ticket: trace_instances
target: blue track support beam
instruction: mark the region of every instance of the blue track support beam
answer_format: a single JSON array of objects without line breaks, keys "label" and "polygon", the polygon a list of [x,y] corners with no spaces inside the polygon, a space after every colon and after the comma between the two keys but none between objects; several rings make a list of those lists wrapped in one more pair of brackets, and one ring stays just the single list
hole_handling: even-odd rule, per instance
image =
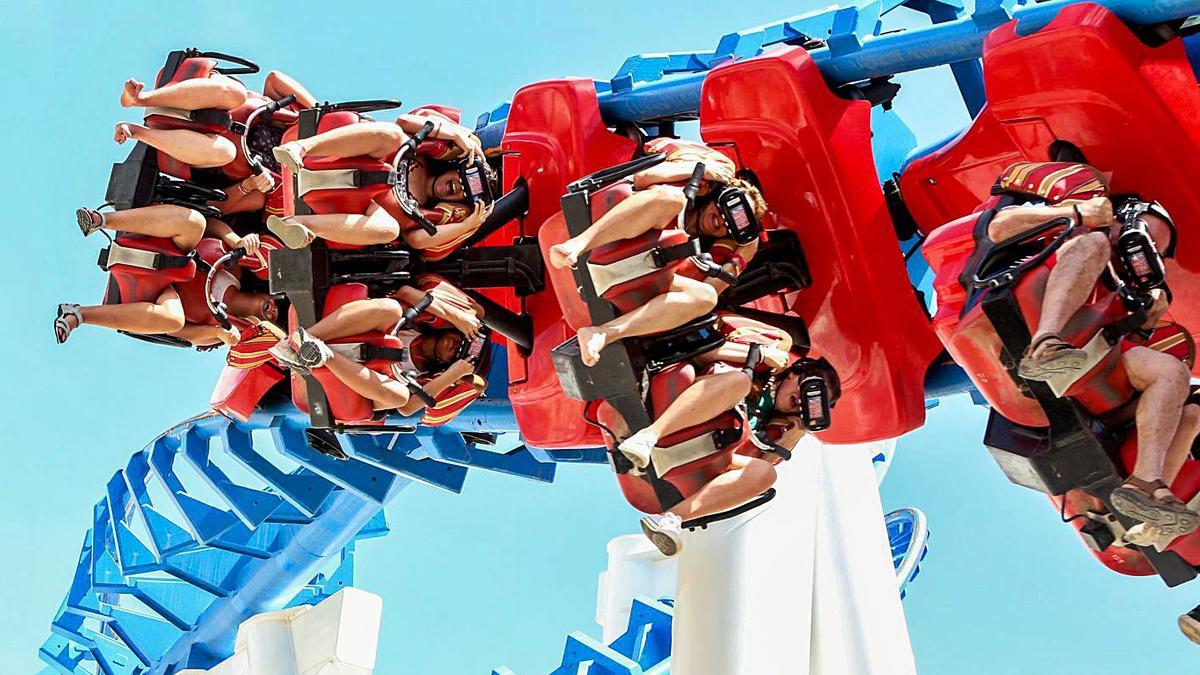
[{"label": "blue track support beam", "polygon": [[[340,491],[331,498],[327,509],[271,559],[250,563],[237,593],[214,602],[201,618],[197,629],[183,636],[163,657],[149,675],[164,675],[169,672],[167,664],[187,664],[199,667],[211,667],[232,653],[236,629],[242,622],[258,613],[274,610],[286,605],[320,569],[329,556],[341,550],[382,508],[379,503],[349,491]],[[389,500],[411,483],[405,480],[397,480],[383,501]]]}]

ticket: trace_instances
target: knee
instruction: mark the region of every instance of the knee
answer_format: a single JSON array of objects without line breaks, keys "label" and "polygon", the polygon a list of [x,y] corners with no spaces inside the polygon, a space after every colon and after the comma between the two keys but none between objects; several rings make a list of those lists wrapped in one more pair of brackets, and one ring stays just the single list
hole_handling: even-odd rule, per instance
[{"label": "knee", "polygon": [[377,144],[382,148],[386,148],[393,151],[399,148],[408,138],[407,134],[396,124],[377,122],[371,124],[369,131]]},{"label": "knee", "polygon": [[237,147],[233,142],[226,138],[218,136],[214,138],[213,147],[213,163],[222,166],[234,161],[237,157]]},{"label": "knee", "polygon": [[715,288],[707,283],[700,282],[696,282],[689,285],[685,292],[687,296],[689,303],[695,306],[697,310],[697,315],[712,311],[715,308],[718,301],[718,294]]},{"label": "knee", "polygon": [[682,189],[672,186],[657,186],[644,191],[648,206],[659,208],[668,216],[676,214],[686,206],[687,199]]},{"label": "knee", "polygon": [[237,81],[230,78],[219,78],[219,85],[218,96],[221,102],[219,106],[229,111],[242,105],[246,102],[248,95],[246,88]]},{"label": "knee", "polygon": [[764,492],[774,484],[777,478],[777,472],[775,467],[770,463],[761,459],[755,459],[747,466],[746,471],[748,483],[753,485],[756,493]]},{"label": "knee", "polygon": [[1197,429],[1200,429],[1200,405],[1194,404],[1188,404],[1184,406],[1181,417],[1180,427],[1187,430],[1190,433],[1194,434]]},{"label": "knee", "polygon": [[1077,237],[1073,242],[1070,254],[1091,263],[1106,264],[1111,256],[1108,236],[1102,232],[1092,231]]},{"label": "knee", "polygon": [[401,321],[404,309],[400,302],[390,298],[378,298],[376,299],[368,300],[373,314],[379,317],[379,325],[393,326]]},{"label": "knee", "polygon": [[752,379],[744,372],[739,370],[735,372],[727,373],[721,376],[726,379],[723,387],[728,393],[730,398],[739,401],[746,398],[750,393],[752,385]]}]

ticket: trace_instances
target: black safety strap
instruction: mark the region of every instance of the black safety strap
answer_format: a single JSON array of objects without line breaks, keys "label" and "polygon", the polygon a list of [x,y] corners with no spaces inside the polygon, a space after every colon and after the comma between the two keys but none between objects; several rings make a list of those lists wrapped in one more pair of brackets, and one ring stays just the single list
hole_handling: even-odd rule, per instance
[{"label": "black safety strap", "polygon": [[353,175],[354,187],[363,187],[373,185],[395,185],[397,180],[395,172],[388,170],[356,170]]},{"label": "black safety strap", "polygon": [[363,345],[360,353],[364,361],[375,360],[381,360],[395,362],[402,362],[408,358],[408,350],[404,348],[386,347],[367,343]]},{"label": "black safety strap", "polygon": [[733,285],[737,283],[737,276],[725,270],[723,266],[715,262],[710,253],[701,253],[696,255],[692,256],[692,261],[700,271],[704,273],[706,277],[718,279],[726,284]]},{"label": "black safety strap", "polygon": [[657,268],[661,268],[665,267],[671,263],[693,257],[700,254],[700,243],[698,239],[689,239],[687,242],[672,246],[656,248],[651,251],[651,256]]}]

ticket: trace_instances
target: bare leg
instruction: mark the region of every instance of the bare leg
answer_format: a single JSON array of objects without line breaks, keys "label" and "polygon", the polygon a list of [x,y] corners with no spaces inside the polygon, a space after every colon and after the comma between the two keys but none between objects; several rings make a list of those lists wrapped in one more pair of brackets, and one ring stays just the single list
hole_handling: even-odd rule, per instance
[{"label": "bare leg", "polygon": [[372,202],[365,214],[326,214],[294,216],[293,219],[308,228],[315,236],[338,243],[361,246],[390,243],[400,236],[400,225],[387,211]]},{"label": "bare leg", "polygon": [[1168,450],[1163,471],[1163,479],[1168,485],[1172,484],[1190,455],[1191,448],[1197,436],[1200,432],[1200,406],[1192,403],[1184,406],[1179,426]]},{"label": "bare leg", "polygon": [[397,124],[378,122],[362,122],[341,127],[307,138],[292,142],[287,145],[299,148],[302,156],[307,155],[341,157],[353,157],[366,155],[379,159],[392,157],[408,137]]},{"label": "bare leg", "polygon": [[237,147],[228,139],[215,134],[208,134],[182,129],[154,129],[132,123],[123,122],[118,124],[114,133],[114,140],[120,145],[131,139],[142,142],[169,155],[179,161],[195,168],[210,168],[223,166],[233,161],[237,155]]},{"label": "bare leg", "polygon": [[1141,394],[1136,410],[1138,455],[1132,474],[1146,481],[1163,479],[1166,455],[1180,425],[1184,401],[1188,395],[1189,375],[1187,367],[1175,357],[1143,347],[1136,347],[1123,354],[1122,360],[1132,384]]},{"label": "bare leg", "polygon": [[738,370],[699,377],[677,397],[650,426],[640,430],[619,443],[618,448],[637,468],[642,469],[649,465],[659,440],[663,437],[691,426],[707,422],[732,409],[750,393],[751,379],[743,372]]},{"label": "bare leg", "polygon": [[153,303],[147,302],[81,307],[80,312],[83,317],[83,323],[141,334],[167,334],[181,330],[185,324],[185,316],[180,299],[173,287],[168,287]]},{"label": "bare leg", "polygon": [[1084,304],[1110,258],[1110,245],[1107,237],[1101,232],[1090,232],[1068,240],[1058,251],[1056,263],[1049,276],[1042,304],[1042,312],[1034,338],[1061,331],[1069,320]]},{"label": "bare leg", "polygon": [[667,292],[654,298],[632,312],[619,316],[599,327],[582,327],[577,332],[583,363],[589,367],[596,364],[604,347],[625,338],[662,332],[679,326],[712,310],[717,303],[717,293],[713,287],[703,282],[676,275]]},{"label": "bare leg", "polygon": [[247,90],[243,85],[232,78],[218,74],[205,78],[196,78],[166,85],[148,92],[144,91],[145,84],[131,78],[125,83],[120,100],[123,107],[162,107],[192,110],[211,108],[231,110],[245,103],[247,96]]},{"label": "bare leg", "polygon": [[558,268],[574,267],[580,255],[603,245],[643,234],[655,228],[660,228],[667,222],[678,215],[686,207],[686,198],[681,190],[668,187],[658,187],[637,192],[615,206],[589,227],[585,232],[551,248],[549,252],[551,264]]},{"label": "bare leg", "polygon": [[749,394],[751,382],[744,372],[738,370],[700,377],[677,398],[668,407],[649,427],[658,439],[681,430],[713,419],[733,408]]},{"label": "bare leg", "polygon": [[398,301],[388,298],[375,298],[350,302],[338,308],[309,328],[307,332],[318,339],[331,340],[372,331],[388,332],[402,319],[403,307]]},{"label": "bare leg", "polygon": [[272,100],[279,100],[289,95],[295,96],[297,104],[303,108],[313,108],[317,102],[315,97],[295,79],[280,71],[270,71],[264,81],[263,94]]},{"label": "bare leg", "polygon": [[[198,212],[184,207],[172,205],[152,205],[150,206],[105,213],[103,227],[110,230],[170,239],[180,251],[186,252],[195,249],[204,234],[206,222],[205,217]],[[94,223],[99,220],[98,213],[88,212]],[[79,210],[81,215],[86,210]]]},{"label": "bare leg", "polygon": [[334,354],[324,363],[330,372],[354,392],[373,401],[376,410],[399,408],[408,403],[409,395],[406,386],[396,381],[368,368],[363,364],[338,354]]},{"label": "bare leg", "polygon": [[728,510],[744,503],[764,492],[774,484],[777,475],[774,466],[763,460],[734,454],[731,469],[711,481],[691,496],[669,510],[684,520],[687,520]]}]

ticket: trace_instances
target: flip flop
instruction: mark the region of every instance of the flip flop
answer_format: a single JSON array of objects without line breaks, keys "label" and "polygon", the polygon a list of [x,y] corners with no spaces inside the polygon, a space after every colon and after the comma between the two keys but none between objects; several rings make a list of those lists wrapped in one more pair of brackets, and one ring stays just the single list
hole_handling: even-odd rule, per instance
[{"label": "flip flop", "polygon": [[286,247],[293,249],[301,249],[307,247],[315,236],[310,229],[290,217],[284,218],[272,215],[267,218],[267,228],[281,240]]},{"label": "flip flop", "polygon": [[1180,616],[1178,620],[1178,624],[1181,631],[1189,640],[1196,644],[1200,644],[1200,606]]},{"label": "flip flop", "polygon": [[[1026,350],[1018,367],[1018,373],[1023,379],[1037,381],[1047,381],[1059,375],[1066,374],[1081,369],[1086,361],[1087,352],[1077,348],[1063,340],[1057,334],[1049,333],[1035,339]],[[1031,355],[1042,345],[1049,343],[1039,356],[1035,358]]]},{"label": "flip flop", "polygon": [[1200,525],[1200,515],[1188,509],[1186,504],[1172,494],[1161,498],[1153,497],[1156,491],[1170,488],[1161,480],[1146,481],[1131,475],[1123,485],[1113,490],[1110,496],[1110,502],[1115,510],[1126,516],[1151,525],[1166,535],[1178,536],[1192,532]]},{"label": "flip flop", "polygon": [[[58,306],[56,317],[53,324],[57,343],[61,344],[65,343],[73,330],[83,324],[83,318],[78,304],[64,303]],[[68,317],[73,317],[76,321],[74,326],[68,321]]]}]

